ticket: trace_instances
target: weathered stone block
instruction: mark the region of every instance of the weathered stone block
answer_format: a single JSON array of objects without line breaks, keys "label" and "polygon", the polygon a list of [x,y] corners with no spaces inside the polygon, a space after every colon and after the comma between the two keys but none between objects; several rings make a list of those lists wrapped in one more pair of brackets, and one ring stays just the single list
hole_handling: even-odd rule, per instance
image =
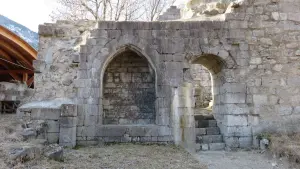
[{"label": "weathered stone block", "polygon": [[247,116],[243,115],[225,115],[224,118],[225,118],[224,121],[227,126],[246,126],[248,125],[248,121]]},{"label": "weathered stone block", "polygon": [[58,120],[60,117],[60,109],[56,109],[44,108],[35,108],[31,110],[31,117],[32,119],[43,120],[43,119],[48,120]]},{"label": "weathered stone block", "polygon": [[195,132],[196,136],[206,135],[206,129],[204,128],[195,128]]},{"label": "weathered stone block", "polygon": [[253,103],[258,106],[261,105],[267,105],[269,103],[268,100],[268,96],[266,95],[255,95],[257,94],[253,95]]},{"label": "weathered stone block", "polygon": [[77,125],[77,117],[61,117],[59,121],[60,127],[61,128],[65,128],[76,127]]},{"label": "weathered stone block", "polygon": [[253,145],[253,141],[252,137],[240,137],[239,140],[239,147],[242,148],[248,148],[252,146]]},{"label": "weathered stone block", "polygon": [[39,32],[38,30],[39,35],[43,36],[47,36],[45,37],[49,36],[53,36],[55,31],[54,27],[46,25],[39,25]]},{"label": "weathered stone block", "polygon": [[234,103],[246,103],[246,93],[235,93],[237,94],[225,93],[227,94],[223,94],[222,97],[222,102],[227,104]]},{"label": "weathered stone block", "polygon": [[250,126],[238,126],[234,127],[224,127],[223,133],[221,133],[225,136],[234,136],[238,137],[243,136],[243,137],[247,136],[247,137],[252,135],[252,127]]},{"label": "weathered stone block", "polygon": [[206,128],[206,131],[207,135],[216,135],[220,134],[220,129],[217,127],[208,127],[210,128]]},{"label": "weathered stone block", "polygon": [[225,143],[210,143],[209,146],[209,150],[214,151],[220,151],[225,149]]},{"label": "weathered stone block", "polygon": [[75,127],[67,128],[60,128],[59,139],[59,145],[62,146],[66,147],[70,147],[72,148],[76,146],[76,125]]},{"label": "weathered stone block", "polygon": [[224,137],[224,141],[227,147],[232,148],[237,148],[241,145],[240,144],[238,137]]},{"label": "weathered stone block", "polygon": [[209,144],[201,144],[201,150],[204,151],[208,151],[209,149]]},{"label": "weathered stone block", "polygon": [[76,117],[77,115],[77,105],[65,104],[63,106],[62,104],[61,112],[61,116],[64,117]]},{"label": "weathered stone block", "polygon": [[43,72],[46,68],[46,62],[42,60],[33,60],[33,66],[35,70],[35,72],[39,73]]},{"label": "weathered stone block", "polygon": [[198,136],[196,137],[196,141],[200,143],[207,143],[205,144],[210,143],[218,143],[223,141],[223,139],[221,135],[206,135],[202,136]]},{"label": "weathered stone block", "polygon": [[212,127],[217,127],[217,121],[215,120],[209,120],[209,125],[207,126]]},{"label": "weathered stone block", "polygon": [[116,137],[123,137],[129,129],[125,127],[112,125],[108,125],[106,126],[100,127],[96,129],[96,136],[107,137],[115,136]]},{"label": "weathered stone block", "polygon": [[59,137],[60,133],[47,133],[46,136],[46,141],[47,139],[48,143],[53,144],[55,144],[59,142]]},{"label": "weathered stone block", "polygon": [[59,122],[54,120],[48,120],[46,121],[47,129],[47,133],[59,133],[59,129],[60,125],[59,127]]}]

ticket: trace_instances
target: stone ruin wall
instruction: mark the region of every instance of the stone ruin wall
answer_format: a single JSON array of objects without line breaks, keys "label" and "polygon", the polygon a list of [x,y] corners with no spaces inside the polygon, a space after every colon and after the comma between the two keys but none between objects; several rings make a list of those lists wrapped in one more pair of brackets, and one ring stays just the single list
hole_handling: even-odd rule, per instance
[{"label": "stone ruin wall", "polygon": [[158,21],[176,20],[180,19],[181,17],[181,10],[179,9],[175,6],[171,6],[171,7],[167,9],[164,13],[157,18]]},{"label": "stone ruin wall", "polygon": [[49,100],[59,98],[68,98],[76,100],[77,91],[74,87],[74,79],[81,75],[77,73],[79,66],[79,59],[80,45],[85,42],[88,36],[91,29],[95,27],[96,23],[93,21],[82,21],[75,23],[67,21],[59,21],[55,24],[44,24],[45,30],[48,27],[56,27],[45,34],[39,36],[39,41],[38,58],[33,62],[35,69],[40,73],[35,73],[35,82],[34,80],[35,87],[33,91],[32,90],[33,95],[29,98],[25,98],[24,102],[43,100]]},{"label": "stone ruin wall", "polygon": [[[300,29],[299,25],[300,4],[299,0],[246,0],[241,2],[234,8],[229,8],[225,14],[225,21],[212,22],[208,21],[164,22],[145,23],[101,22],[91,34],[85,45],[81,47],[80,57],[77,50],[73,49],[74,44],[83,39],[75,25],[73,29],[68,23],[63,26],[59,23],[51,25],[44,25],[40,27],[40,44],[39,55],[36,68],[44,69],[41,74],[36,74],[35,82],[36,86],[35,99],[43,99],[65,97],[73,99],[78,105],[77,140],[82,143],[94,142],[94,137],[107,139],[104,133],[110,131],[103,126],[100,130],[96,126],[102,122],[101,107],[100,70],[104,62],[123,45],[130,44],[136,46],[145,54],[151,58],[157,74],[157,99],[160,104],[156,111],[157,115],[156,120],[158,134],[142,139],[173,141],[172,127],[175,126],[170,107],[173,87],[179,87],[184,84],[183,71],[191,68],[189,58],[196,58],[204,54],[213,54],[222,58],[226,66],[217,74],[212,73],[214,84],[214,112],[222,132],[226,145],[230,147],[249,147],[255,143],[255,136],[261,132],[268,131],[294,132],[298,131],[300,97],[299,64],[299,45]],[[79,60],[79,67],[71,66],[74,61],[74,53]],[[209,71],[214,72],[215,68],[211,67]],[[114,130],[122,132],[118,127]],[[71,30],[77,33],[67,33]],[[151,132],[153,128],[147,128]],[[135,134],[129,133],[130,137]],[[178,94],[180,100],[180,90]],[[181,110],[187,107],[183,106]]]},{"label": "stone ruin wall", "polygon": [[0,82],[0,101],[21,101],[28,93],[27,91],[28,87],[24,84],[18,82],[14,83],[10,82]]},{"label": "stone ruin wall", "polygon": [[5,113],[15,113],[17,108],[19,104],[26,96],[31,95],[30,91],[28,89],[27,85],[23,83],[17,82],[0,82],[0,114]]}]

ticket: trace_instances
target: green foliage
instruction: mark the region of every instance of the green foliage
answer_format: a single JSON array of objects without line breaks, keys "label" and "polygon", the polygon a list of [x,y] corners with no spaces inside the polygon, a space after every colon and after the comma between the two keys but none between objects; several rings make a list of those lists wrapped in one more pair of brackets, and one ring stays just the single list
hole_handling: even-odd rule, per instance
[{"label": "green foliage", "polygon": [[72,149],[77,150],[78,150],[84,146],[77,145]]},{"label": "green foliage", "polygon": [[238,46],[241,45],[237,42],[233,42],[232,45],[234,46]]},{"label": "green foliage", "polygon": [[74,63],[70,64],[71,69],[72,68],[76,68],[79,67],[79,64],[77,63]]},{"label": "green foliage", "polygon": [[264,139],[271,140],[271,134],[269,133],[262,133],[257,135],[257,139],[261,140]]}]

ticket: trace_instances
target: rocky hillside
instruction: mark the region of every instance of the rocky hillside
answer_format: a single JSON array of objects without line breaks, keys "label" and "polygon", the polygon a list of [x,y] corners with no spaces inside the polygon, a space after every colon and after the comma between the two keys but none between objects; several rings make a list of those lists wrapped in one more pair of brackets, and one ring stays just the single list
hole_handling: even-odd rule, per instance
[{"label": "rocky hillside", "polygon": [[28,43],[34,48],[37,50],[38,46],[38,35],[37,33],[32,31],[26,27],[18,23],[13,21],[6,17],[2,15],[0,15],[0,25],[5,27],[7,28],[23,39]]}]

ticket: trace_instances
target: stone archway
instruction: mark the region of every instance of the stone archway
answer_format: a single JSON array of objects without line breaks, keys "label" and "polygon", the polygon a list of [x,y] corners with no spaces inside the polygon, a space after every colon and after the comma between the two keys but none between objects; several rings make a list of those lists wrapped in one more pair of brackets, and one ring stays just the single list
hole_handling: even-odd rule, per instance
[{"label": "stone archway", "polygon": [[[221,105],[221,95],[220,90],[223,84],[225,84],[225,80],[224,69],[228,68],[227,67],[226,63],[221,57],[211,54],[204,54],[197,58],[193,60],[192,60],[191,64],[205,67],[209,72],[211,75],[211,81],[210,79],[211,84],[212,102],[212,108],[214,108],[217,106]],[[221,122],[223,121],[222,117],[219,117],[220,114],[214,110],[214,115],[217,120]]]},{"label": "stone archway", "polygon": [[[220,130],[219,132],[215,130],[209,131],[211,132],[206,131],[207,135],[211,134],[214,137],[207,137],[212,140],[215,139],[220,140],[214,142],[224,142],[227,147],[248,147],[252,145],[252,133],[251,128],[248,123],[248,106],[246,102],[247,96],[247,88],[244,82],[237,82],[230,76],[235,66],[234,62],[226,60],[216,55],[210,54],[205,54],[191,61],[192,64],[198,64],[202,65],[208,69],[211,74],[212,80],[212,86],[213,110],[212,108],[213,116],[213,120],[216,119],[217,126],[215,126],[213,122],[212,126],[211,126],[210,122],[207,122],[207,127],[218,127]],[[212,145],[208,144],[209,149],[217,150],[223,147],[223,145],[219,144]],[[217,139],[216,135],[221,134]],[[204,126],[199,126],[200,128]]]},{"label": "stone archway", "polygon": [[212,105],[212,78],[210,73],[205,67],[200,64],[192,64],[191,67],[191,78],[194,88],[195,108],[195,114],[200,114],[206,112],[208,112],[204,110],[208,110],[211,109]]},{"label": "stone archway", "polygon": [[[191,68],[193,64],[204,66],[210,73],[212,78],[212,92],[213,104],[212,115],[202,118],[203,116],[195,120],[204,120],[198,124],[203,126],[196,126],[194,117],[195,103],[193,81],[189,75],[191,73],[191,69],[184,69],[184,84],[177,89],[173,95],[173,105],[179,104],[177,106],[173,106],[173,116],[179,118],[174,118],[174,121],[178,121],[179,125],[174,127],[176,131],[174,135],[176,143],[184,146],[189,150],[200,149],[209,150],[207,149],[215,150],[224,149],[225,145],[229,147],[234,147],[237,145],[240,147],[245,147],[251,145],[251,132],[249,133],[247,129],[248,125],[247,120],[249,114],[243,114],[243,112],[238,112],[237,107],[247,107],[246,100],[246,88],[245,84],[232,81],[230,75],[234,68],[234,65],[229,64],[219,56],[211,54],[203,54],[203,55],[196,57],[189,61]],[[195,138],[197,131],[200,136]],[[199,144],[195,144],[197,139]]]},{"label": "stone archway", "polygon": [[119,53],[110,61],[105,70],[103,80],[103,102],[103,124],[115,124],[119,125],[138,124],[142,125],[147,124],[154,124],[156,119],[155,102],[156,98],[155,93],[155,72],[151,65],[146,58],[131,50],[127,49]]}]

